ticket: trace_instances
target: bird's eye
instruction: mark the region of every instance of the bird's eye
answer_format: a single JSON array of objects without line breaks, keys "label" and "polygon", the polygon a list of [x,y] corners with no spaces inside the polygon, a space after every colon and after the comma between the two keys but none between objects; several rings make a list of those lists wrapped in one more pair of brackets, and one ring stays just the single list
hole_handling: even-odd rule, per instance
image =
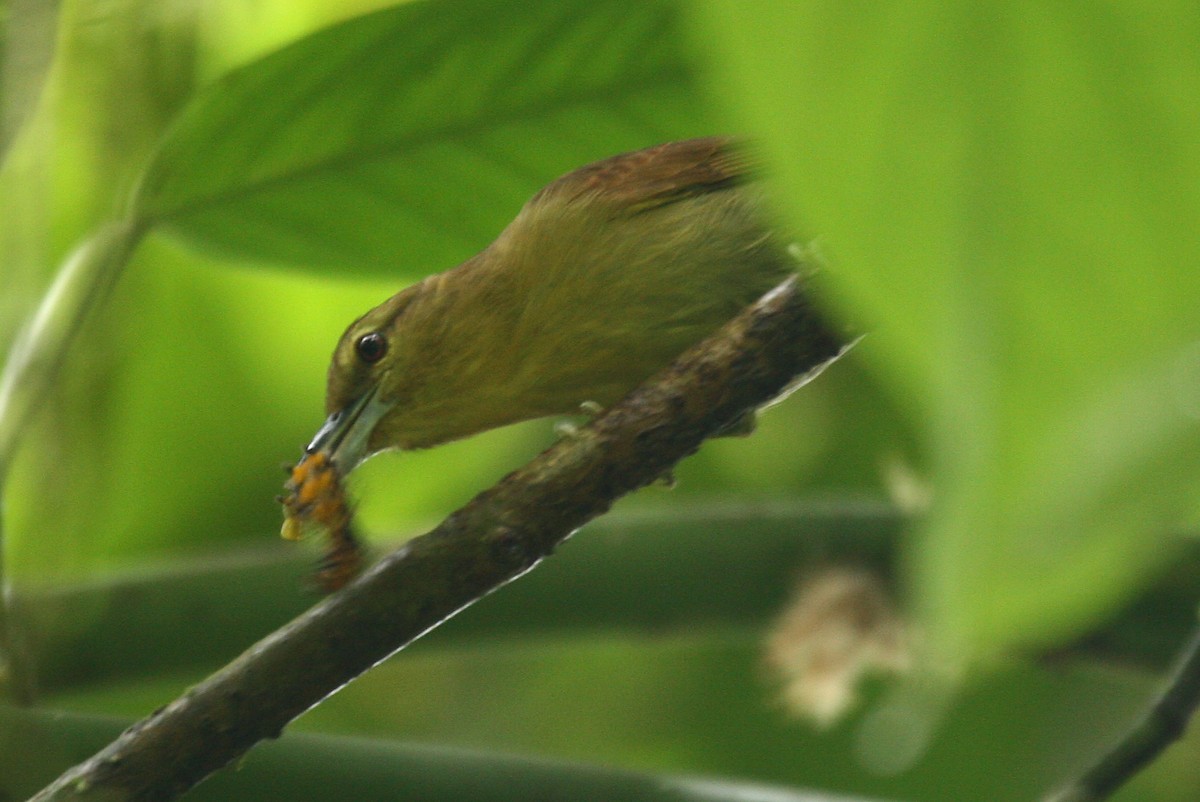
[{"label": "bird's eye", "polygon": [[369,364],[377,362],[387,353],[387,340],[380,334],[376,332],[371,332],[360,337],[356,342],[355,346],[358,357],[364,362]]}]

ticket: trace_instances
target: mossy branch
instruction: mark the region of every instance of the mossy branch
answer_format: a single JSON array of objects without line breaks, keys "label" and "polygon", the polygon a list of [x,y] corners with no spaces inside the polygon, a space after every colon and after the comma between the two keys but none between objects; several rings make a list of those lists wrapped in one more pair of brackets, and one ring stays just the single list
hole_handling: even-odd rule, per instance
[{"label": "mossy branch", "polygon": [[781,284],[711,338],[697,345],[590,425],[553,446],[448,517],[438,527],[387,556],[341,592],[327,598],[169,705],[137,724],[95,756],[65,773],[34,798],[40,800],[127,799],[173,799],[265,738],[276,738],[288,723],[357,676],[483,596],[534,567],[583,524],[606,511],[617,498],[654,481],[740,414],[772,399],[802,376],[828,363],[843,350],[842,340],[831,332],[794,279]]}]

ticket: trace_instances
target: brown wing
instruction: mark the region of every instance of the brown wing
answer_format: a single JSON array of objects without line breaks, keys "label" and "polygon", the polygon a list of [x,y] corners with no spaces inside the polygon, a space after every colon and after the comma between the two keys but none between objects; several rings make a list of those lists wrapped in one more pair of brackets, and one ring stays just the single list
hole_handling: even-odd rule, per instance
[{"label": "brown wing", "polygon": [[561,196],[568,201],[590,194],[606,199],[634,214],[688,197],[736,185],[753,178],[753,164],[746,154],[735,147],[736,140],[722,137],[708,137],[668,143],[616,156],[584,166],[557,179],[534,196],[535,201]]}]

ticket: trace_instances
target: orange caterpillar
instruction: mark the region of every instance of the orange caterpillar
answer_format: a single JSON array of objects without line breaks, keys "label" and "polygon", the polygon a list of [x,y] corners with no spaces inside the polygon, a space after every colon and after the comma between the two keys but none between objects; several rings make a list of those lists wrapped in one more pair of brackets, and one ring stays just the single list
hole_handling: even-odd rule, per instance
[{"label": "orange caterpillar", "polygon": [[298,540],[309,530],[318,529],[324,531],[328,538],[328,544],[314,578],[317,585],[326,592],[332,592],[344,586],[361,570],[364,562],[363,549],[351,530],[352,515],[344,488],[336,467],[324,453],[306,453],[296,465],[289,470],[289,478],[284,487],[286,493],[277,499],[284,507],[285,517],[280,536],[288,540]]}]

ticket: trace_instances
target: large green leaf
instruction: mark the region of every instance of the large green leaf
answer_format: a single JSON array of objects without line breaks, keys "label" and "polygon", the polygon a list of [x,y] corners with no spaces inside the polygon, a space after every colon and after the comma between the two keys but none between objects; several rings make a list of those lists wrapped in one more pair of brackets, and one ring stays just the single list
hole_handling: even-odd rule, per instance
[{"label": "large green leaf", "polygon": [[[307,739],[305,733],[354,735],[371,762],[355,763],[364,781],[400,761],[417,777],[426,773],[420,762],[407,763],[402,742],[489,750],[499,762],[509,753],[619,767],[658,774],[699,773],[847,794],[918,801],[1030,802],[1057,783],[1119,734],[1156,684],[1153,676],[1064,662],[1050,667],[1010,662],[932,715],[939,725],[932,738],[920,730],[924,711],[908,697],[875,687],[864,692],[864,711],[824,731],[792,719],[770,701],[774,692],[761,677],[761,647],[754,635],[738,630],[706,628],[673,633],[571,633],[549,638],[481,638],[450,648],[417,644],[360,678],[288,728],[278,743],[260,745],[246,757],[240,771],[218,775],[224,790],[256,788],[259,799],[293,798],[288,794],[261,790],[258,771],[280,783],[299,772],[310,783],[325,783],[345,776],[337,738]],[[195,675],[147,678],[80,689],[51,701],[51,707],[135,717],[175,697]],[[1121,797],[1126,802],[1181,802],[1194,800],[1196,742],[1178,746],[1176,767],[1156,766],[1146,777],[1159,793]],[[52,730],[53,737],[34,741],[27,727],[22,743],[43,754],[71,742],[69,729]],[[915,760],[909,771],[893,776],[880,773],[900,753]],[[330,747],[327,759],[310,760],[313,741]],[[7,776],[5,760],[13,751],[0,749],[0,791]],[[473,772],[478,765],[470,754],[462,756],[462,771]],[[623,800],[624,796],[549,798]],[[305,764],[294,769],[276,762],[281,759]],[[4,708],[0,706],[0,736],[4,726]]]},{"label": "large green leaf", "polygon": [[[871,802],[864,797],[848,797],[752,783],[640,773],[604,767],[465,750],[323,736],[289,735],[285,741],[261,746],[235,768],[219,772],[186,797],[193,800],[274,799],[305,800],[349,799],[474,800],[481,802],[523,802],[527,800],[622,800],[636,802]],[[74,763],[82,761],[119,734],[126,721],[45,711],[29,711],[0,706],[0,794],[6,799],[26,798]]]},{"label": "large green leaf", "polygon": [[1168,551],[1166,535],[1192,512],[1200,464],[1196,340],[1200,333],[1200,240],[1193,233],[1200,216],[1200,19],[1193,4],[1079,6],[935,1],[858,7],[840,3],[714,1],[694,5],[697,40],[714,59],[712,77],[736,119],[760,136],[779,170],[787,208],[823,237],[842,293],[875,324],[868,350],[927,423],[936,496],[932,513],[913,551],[914,583],[939,643],[967,654],[1060,636],[1112,607]]},{"label": "large green leaf", "polygon": [[[455,617],[454,621],[426,636],[422,645],[468,644],[487,639],[543,638],[568,632],[667,631],[738,627],[756,630],[776,616],[801,567],[834,560],[887,571],[899,518],[882,506],[853,502],[830,504],[800,501],[770,507],[711,502],[656,512],[615,513],[595,521],[536,570]],[[43,589],[20,598],[42,689],[49,692],[114,680],[128,681],[164,673],[210,671],[301,612],[313,601],[304,590],[314,554],[285,547],[275,538],[271,549],[206,562],[193,557],[176,569],[146,572],[82,586]],[[178,638],[180,620],[189,621],[189,638]]]},{"label": "large green leaf", "polygon": [[412,3],[368,15],[325,29],[225,77],[200,94],[184,111],[148,169],[136,203],[137,212],[187,240],[242,258],[336,267],[387,274],[444,269],[490,242],[535,188],[563,171],[616,151],[711,131],[702,118],[680,50],[675,4],[659,0],[634,4],[615,0],[538,0],[516,9],[502,0]]}]

